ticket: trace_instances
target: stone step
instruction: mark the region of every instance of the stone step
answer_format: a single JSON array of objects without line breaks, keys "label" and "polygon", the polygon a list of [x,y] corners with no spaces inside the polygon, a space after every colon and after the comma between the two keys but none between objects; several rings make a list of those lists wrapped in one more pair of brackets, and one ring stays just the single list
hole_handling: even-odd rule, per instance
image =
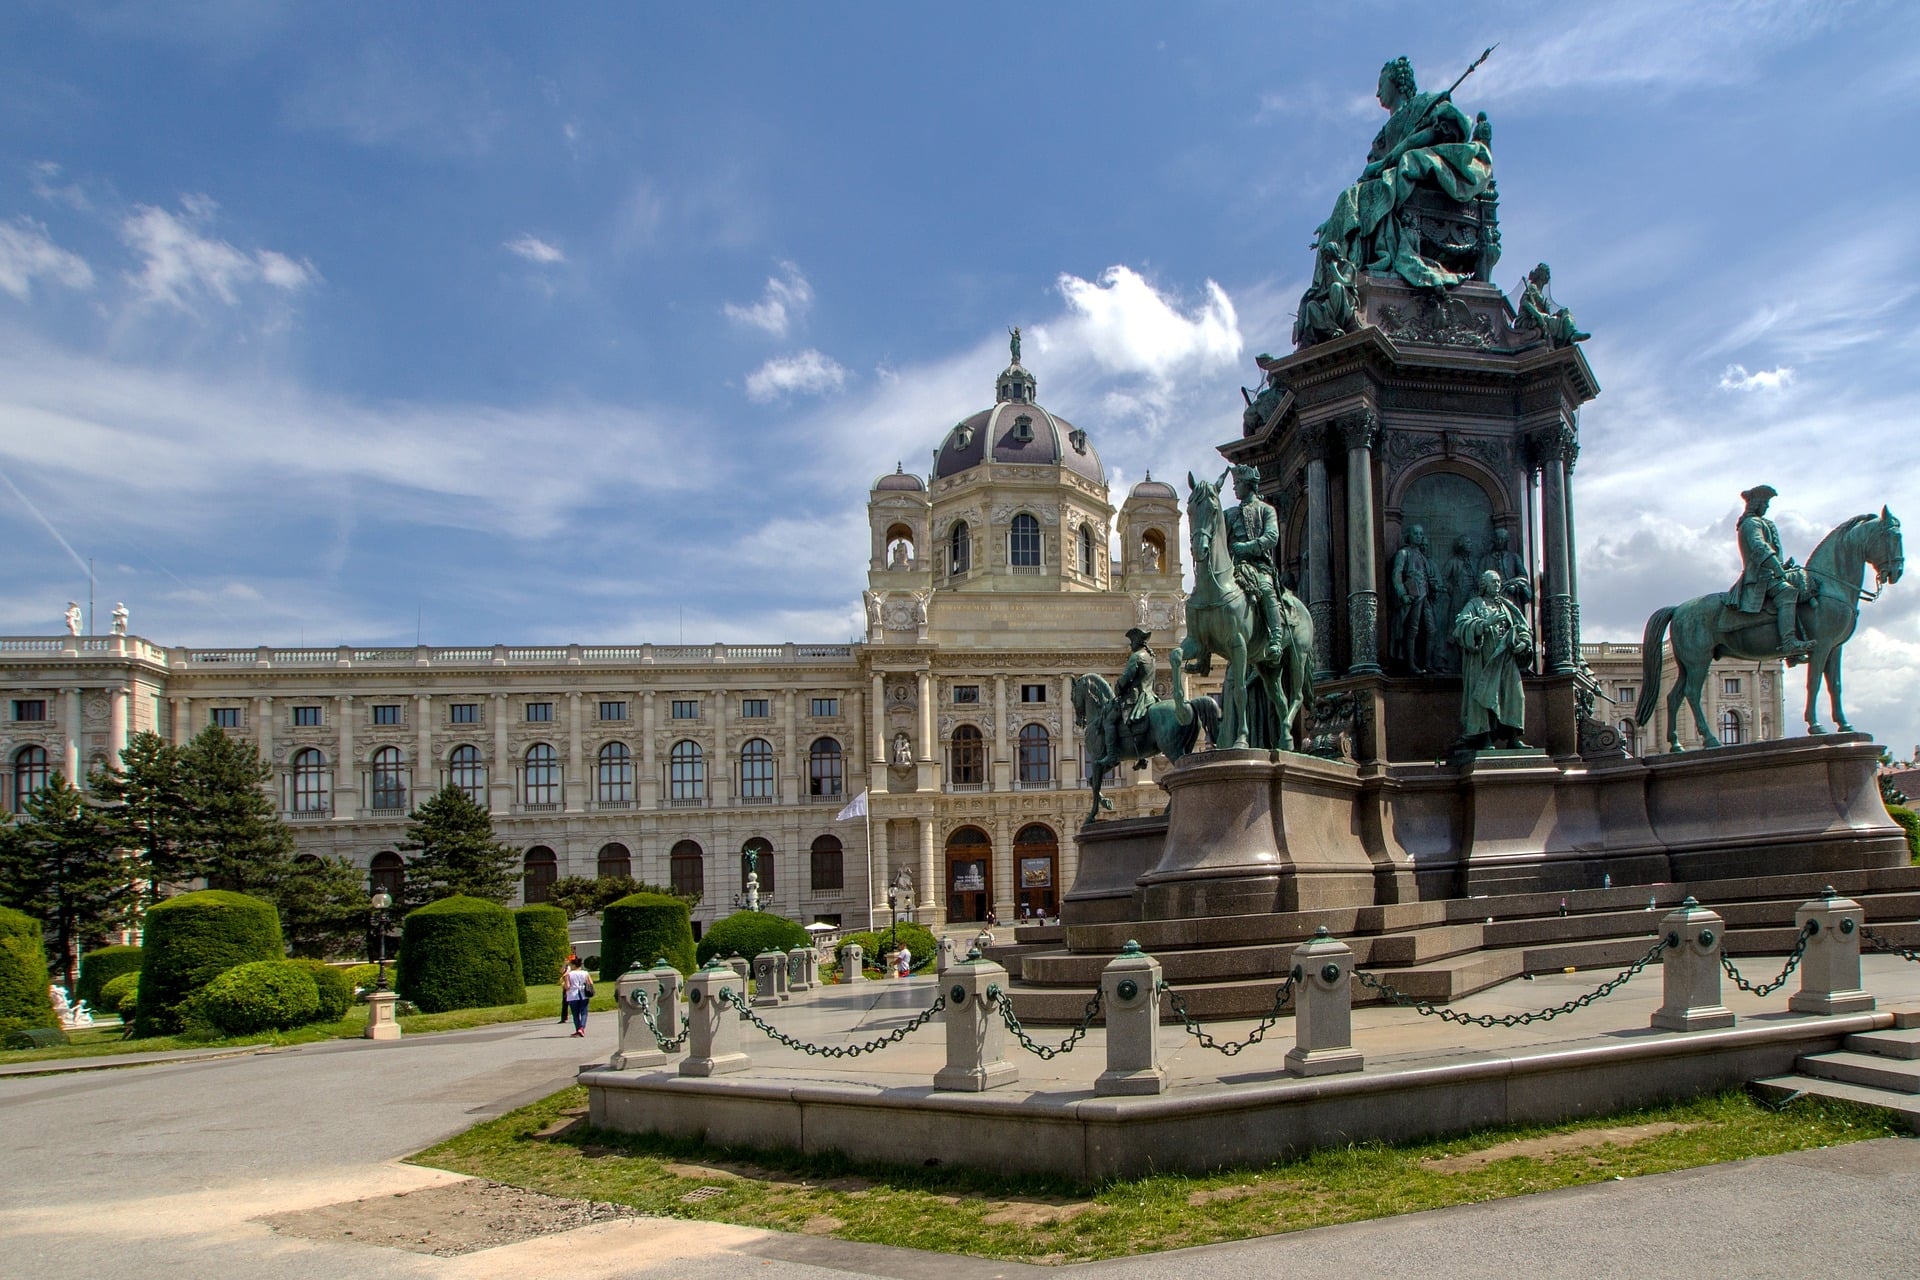
[{"label": "stone step", "polygon": [[1758,1095],[1773,1102],[1783,1102],[1797,1095],[1811,1095],[1879,1108],[1900,1115],[1911,1131],[1920,1134],[1920,1101],[1910,1094],[1794,1074],[1755,1080],[1748,1086]]},{"label": "stone step", "polygon": [[1797,1071],[1803,1075],[1914,1095],[1920,1093],[1920,1063],[1911,1063],[1874,1054],[1842,1051],[1802,1056],[1796,1063]]},{"label": "stone step", "polygon": [[1324,926],[1341,939],[1412,930],[1447,923],[1447,902],[1428,901],[1305,911],[1066,926],[1066,943],[1071,950],[1115,953],[1131,939],[1155,955],[1177,950],[1302,940]]},{"label": "stone step", "polygon": [[[1167,981],[1175,983],[1284,976],[1291,966],[1293,952],[1306,936],[1271,944],[1170,951],[1157,954]],[[1371,937],[1361,936],[1344,939],[1355,952],[1355,963],[1364,967],[1400,968],[1481,950],[1482,930],[1478,925],[1452,925]],[[1075,953],[1059,950],[1026,953],[1019,958],[1021,980],[1036,986],[1093,987],[1112,955],[1107,953]]]},{"label": "stone step", "polygon": [[1920,1028],[1893,1029],[1851,1034],[1843,1045],[1846,1050],[1900,1060],[1920,1060]]}]

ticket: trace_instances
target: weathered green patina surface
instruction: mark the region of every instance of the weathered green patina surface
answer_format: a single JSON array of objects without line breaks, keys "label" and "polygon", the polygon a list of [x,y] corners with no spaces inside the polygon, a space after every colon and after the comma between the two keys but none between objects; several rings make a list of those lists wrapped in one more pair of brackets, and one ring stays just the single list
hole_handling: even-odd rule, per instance
[{"label": "weathered green patina surface", "polygon": [[1480,575],[1477,592],[1454,619],[1451,628],[1462,662],[1462,749],[1525,747],[1521,737],[1525,721],[1525,697],[1520,674],[1521,666],[1531,660],[1534,642],[1524,615],[1503,595],[1501,575],[1489,570]]}]

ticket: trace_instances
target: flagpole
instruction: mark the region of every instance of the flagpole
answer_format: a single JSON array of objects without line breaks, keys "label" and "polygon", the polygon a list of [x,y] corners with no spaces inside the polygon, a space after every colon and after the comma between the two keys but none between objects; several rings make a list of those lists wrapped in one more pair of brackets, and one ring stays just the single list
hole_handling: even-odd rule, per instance
[{"label": "flagpole", "polygon": [[868,921],[868,933],[876,929],[873,876],[873,844],[871,824],[871,805],[870,797],[863,816],[866,830],[867,886],[866,892]]}]

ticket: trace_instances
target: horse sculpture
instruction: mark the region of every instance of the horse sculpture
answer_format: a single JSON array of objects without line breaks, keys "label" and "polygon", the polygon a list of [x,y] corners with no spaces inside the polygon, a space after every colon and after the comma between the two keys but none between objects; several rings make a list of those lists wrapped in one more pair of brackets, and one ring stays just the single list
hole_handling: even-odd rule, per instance
[{"label": "horse sculpture", "polygon": [[[1898,581],[1903,571],[1903,547],[1899,521],[1883,506],[1881,514],[1855,516],[1828,533],[1804,566],[1810,589],[1798,606],[1798,623],[1812,646],[1808,663],[1805,719],[1809,734],[1826,733],[1817,716],[1816,703],[1821,681],[1827,684],[1831,712],[1839,732],[1852,731],[1842,709],[1842,648],[1856,627],[1860,602],[1876,598],[1881,587]],[[1773,613],[1743,614],[1734,610],[1720,592],[1655,611],[1646,624],[1643,649],[1643,690],[1635,711],[1638,724],[1645,726],[1654,712],[1661,686],[1661,645],[1670,628],[1678,674],[1668,700],[1670,751],[1679,751],[1677,714],[1683,698],[1689,703],[1706,747],[1723,745],[1710,729],[1701,704],[1701,690],[1712,660],[1725,655],[1753,659],[1778,656],[1778,633]],[[1874,566],[1877,587],[1870,594],[1862,590],[1864,567]]]},{"label": "horse sculpture", "polygon": [[1102,782],[1107,772],[1129,756],[1144,757],[1162,753],[1171,763],[1194,751],[1200,733],[1204,731],[1211,745],[1219,732],[1219,706],[1212,696],[1186,697],[1184,675],[1176,661],[1171,670],[1172,698],[1152,701],[1141,724],[1144,736],[1138,741],[1129,740],[1124,728],[1110,742],[1104,713],[1116,695],[1105,678],[1097,673],[1086,673],[1072,680],[1071,697],[1076,726],[1084,730],[1084,755],[1090,771],[1093,800],[1085,823],[1092,824],[1102,810],[1112,810],[1112,802],[1102,794]]},{"label": "horse sculpture", "polygon": [[1188,636],[1173,650],[1172,659],[1192,674],[1207,675],[1216,653],[1227,660],[1220,711],[1221,727],[1218,744],[1227,748],[1261,747],[1294,750],[1302,740],[1300,720],[1311,699],[1313,624],[1309,610],[1290,592],[1280,591],[1283,655],[1272,664],[1251,661],[1257,623],[1256,607],[1236,581],[1218,485],[1189,476],[1188,518],[1190,549],[1195,569],[1195,585],[1187,606]]}]

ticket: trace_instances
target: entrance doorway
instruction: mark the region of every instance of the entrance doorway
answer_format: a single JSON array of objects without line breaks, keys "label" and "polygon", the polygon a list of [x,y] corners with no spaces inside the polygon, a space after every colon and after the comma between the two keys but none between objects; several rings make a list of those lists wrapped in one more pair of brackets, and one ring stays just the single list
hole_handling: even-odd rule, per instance
[{"label": "entrance doorway", "polygon": [[1058,837],[1052,829],[1043,824],[1034,823],[1021,828],[1014,841],[1016,919],[1051,917],[1057,913]]},{"label": "entrance doorway", "polygon": [[991,900],[992,850],[990,838],[977,827],[967,826],[955,831],[948,839],[946,848],[948,895],[947,923],[981,922],[986,919]]}]

